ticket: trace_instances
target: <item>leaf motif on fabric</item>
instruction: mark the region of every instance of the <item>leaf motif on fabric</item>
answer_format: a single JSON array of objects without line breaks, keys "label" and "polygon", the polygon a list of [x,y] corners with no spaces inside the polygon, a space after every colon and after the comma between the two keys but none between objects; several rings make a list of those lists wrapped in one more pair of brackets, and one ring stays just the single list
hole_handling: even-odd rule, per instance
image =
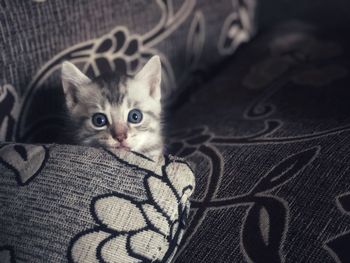
[{"label": "leaf motif on fabric", "polygon": [[158,228],[160,232],[166,236],[169,236],[170,234],[170,229],[169,224],[165,217],[159,212],[157,211],[155,207],[149,204],[144,204],[146,205],[142,205],[143,213],[144,211],[145,215],[149,221],[153,224],[153,227]]},{"label": "leaf motif on fabric", "polygon": [[16,179],[18,184],[22,186],[29,184],[32,179],[40,172],[43,167],[48,156],[48,150],[43,146],[32,145],[20,144],[11,145],[7,145],[0,149],[0,161],[7,167],[12,170],[16,175]]},{"label": "leaf motif on fabric", "polygon": [[191,186],[191,195],[195,185],[194,177],[192,176],[192,172],[188,165],[186,163],[176,162],[170,162],[166,167],[166,172],[170,181],[172,185],[175,189],[178,196],[182,196],[184,194],[183,192],[186,187],[190,184]]},{"label": "leaf motif on fabric", "polygon": [[89,262],[93,263],[95,262],[99,262],[97,256],[97,248],[101,242],[111,236],[110,235],[110,234],[106,232],[96,230],[98,231],[91,231],[78,236],[78,237],[75,241],[70,249],[69,257],[70,257],[73,262]]},{"label": "leaf motif on fabric", "polygon": [[[228,15],[226,18],[220,34],[218,45],[218,50],[221,55],[227,55],[231,54],[243,43],[248,41],[254,32],[254,28],[252,18],[255,16],[250,12],[254,12],[255,1],[250,1],[246,0],[242,2],[243,4],[238,5],[238,11],[234,3],[235,11]],[[235,3],[235,1],[232,2]]]},{"label": "leaf motif on fabric", "polygon": [[253,262],[262,262],[261,259],[265,262],[281,262],[281,246],[286,230],[287,215],[286,208],[280,200],[272,197],[261,197],[251,207],[248,211],[243,227],[242,234],[242,244],[246,257]]},{"label": "leaf motif on fabric", "polygon": [[14,141],[14,134],[15,126],[18,116],[19,109],[20,105],[17,93],[15,89],[12,85],[6,84],[0,87],[0,141]]},{"label": "leaf motif on fabric", "polygon": [[319,147],[314,147],[298,153],[290,156],[281,162],[277,165],[260,180],[256,185],[253,190],[254,193],[260,193],[271,190],[276,187],[284,184],[290,180],[304,169],[308,165],[312,162],[319,152]]},{"label": "leaf motif on fabric", "polygon": [[191,23],[187,39],[186,55],[187,65],[188,65],[193,68],[196,67],[200,59],[203,50],[205,39],[205,22],[204,17],[202,12],[198,11],[194,14],[194,15],[193,19]]},{"label": "leaf motif on fabric", "polygon": [[103,262],[116,263],[128,263],[132,262],[134,263],[143,262],[140,260],[138,260],[133,257],[130,256],[127,249],[128,235],[121,235],[110,239],[104,243],[103,244],[100,250],[101,258],[103,258]]},{"label": "leaf motif on fabric", "polygon": [[132,235],[130,239],[130,247],[133,252],[138,255],[141,255],[147,259],[153,261],[158,260],[162,260],[168,250],[169,246],[167,239],[162,235],[151,230],[145,230],[141,232],[133,235]]},{"label": "leaf motif on fabric", "polygon": [[98,219],[102,224],[107,226],[107,227],[120,232],[134,231],[139,230],[146,227],[146,222],[139,208],[136,204],[126,199],[121,198],[114,196],[111,196],[97,199],[94,205],[96,215]]},{"label": "leaf motif on fabric", "polygon": [[168,216],[171,221],[175,221],[176,218],[178,218],[178,207],[179,201],[176,197],[172,190],[166,183],[155,177],[149,177],[147,181],[147,184],[150,190],[152,199],[153,199],[155,203],[159,206],[163,213],[164,213]]}]

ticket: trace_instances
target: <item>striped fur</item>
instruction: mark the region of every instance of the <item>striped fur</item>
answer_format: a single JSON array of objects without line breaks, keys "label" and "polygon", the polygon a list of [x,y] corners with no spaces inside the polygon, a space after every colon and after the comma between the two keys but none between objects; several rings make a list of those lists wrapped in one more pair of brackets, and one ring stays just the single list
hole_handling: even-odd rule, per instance
[{"label": "striped fur", "polygon": [[[155,56],[133,77],[116,74],[112,76],[104,76],[91,80],[82,73],[72,64],[68,62],[64,62],[62,66],[62,81],[66,102],[67,110],[69,118],[67,125],[72,142],[76,144],[100,147],[100,146],[112,149],[125,149],[141,153],[152,158],[158,158],[163,152],[163,143],[161,119],[161,100],[160,85],[161,67],[159,57]],[[108,125],[102,128],[95,127],[92,122],[92,116],[96,113],[102,113],[106,115],[108,120]],[[141,123],[133,124],[128,122],[128,112],[133,109],[138,109],[144,114]],[[123,143],[113,138],[113,134],[117,133],[119,128],[126,132],[127,137]]]}]

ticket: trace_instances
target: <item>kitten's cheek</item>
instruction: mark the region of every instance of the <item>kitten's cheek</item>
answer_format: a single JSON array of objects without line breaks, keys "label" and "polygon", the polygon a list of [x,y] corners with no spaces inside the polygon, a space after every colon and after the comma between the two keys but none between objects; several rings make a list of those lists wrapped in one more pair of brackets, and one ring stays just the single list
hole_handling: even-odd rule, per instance
[{"label": "kitten's cheek", "polygon": [[131,139],[127,139],[125,142],[125,145],[131,150],[135,150],[135,141]]},{"label": "kitten's cheek", "polygon": [[132,149],[133,143],[128,139],[124,141],[123,144],[127,147],[131,149]]},{"label": "kitten's cheek", "polygon": [[113,138],[109,138],[109,139],[104,141],[104,145],[105,144],[109,147],[114,147],[118,145],[118,144]]},{"label": "kitten's cheek", "polygon": [[141,150],[144,143],[142,139],[143,138],[138,137],[134,137],[131,141],[130,139],[130,149],[137,152]]}]

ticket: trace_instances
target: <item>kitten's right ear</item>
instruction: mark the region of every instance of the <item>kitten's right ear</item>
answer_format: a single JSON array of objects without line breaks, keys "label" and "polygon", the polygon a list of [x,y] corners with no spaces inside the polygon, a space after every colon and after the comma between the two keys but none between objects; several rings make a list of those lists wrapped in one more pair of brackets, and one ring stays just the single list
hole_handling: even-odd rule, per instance
[{"label": "kitten's right ear", "polygon": [[140,80],[146,83],[149,90],[149,95],[155,99],[159,101],[160,101],[161,97],[161,62],[159,56],[155,55],[154,55],[135,76],[135,78]]},{"label": "kitten's right ear", "polygon": [[66,100],[66,103],[69,109],[72,109],[78,102],[78,98],[77,98],[80,87],[81,88],[85,85],[90,83],[92,81],[84,74],[73,64],[67,61],[65,61],[62,65],[61,76],[63,89]]}]

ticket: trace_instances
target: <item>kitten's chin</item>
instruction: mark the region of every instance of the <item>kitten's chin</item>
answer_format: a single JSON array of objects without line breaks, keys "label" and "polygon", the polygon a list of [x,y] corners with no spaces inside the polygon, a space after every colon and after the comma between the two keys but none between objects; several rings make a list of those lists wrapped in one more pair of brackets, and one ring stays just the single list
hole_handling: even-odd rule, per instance
[{"label": "kitten's chin", "polygon": [[111,145],[107,147],[114,150],[118,150],[131,151],[131,148],[127,146],[123,145],[119,145],[121,144],[117,145]]}]

